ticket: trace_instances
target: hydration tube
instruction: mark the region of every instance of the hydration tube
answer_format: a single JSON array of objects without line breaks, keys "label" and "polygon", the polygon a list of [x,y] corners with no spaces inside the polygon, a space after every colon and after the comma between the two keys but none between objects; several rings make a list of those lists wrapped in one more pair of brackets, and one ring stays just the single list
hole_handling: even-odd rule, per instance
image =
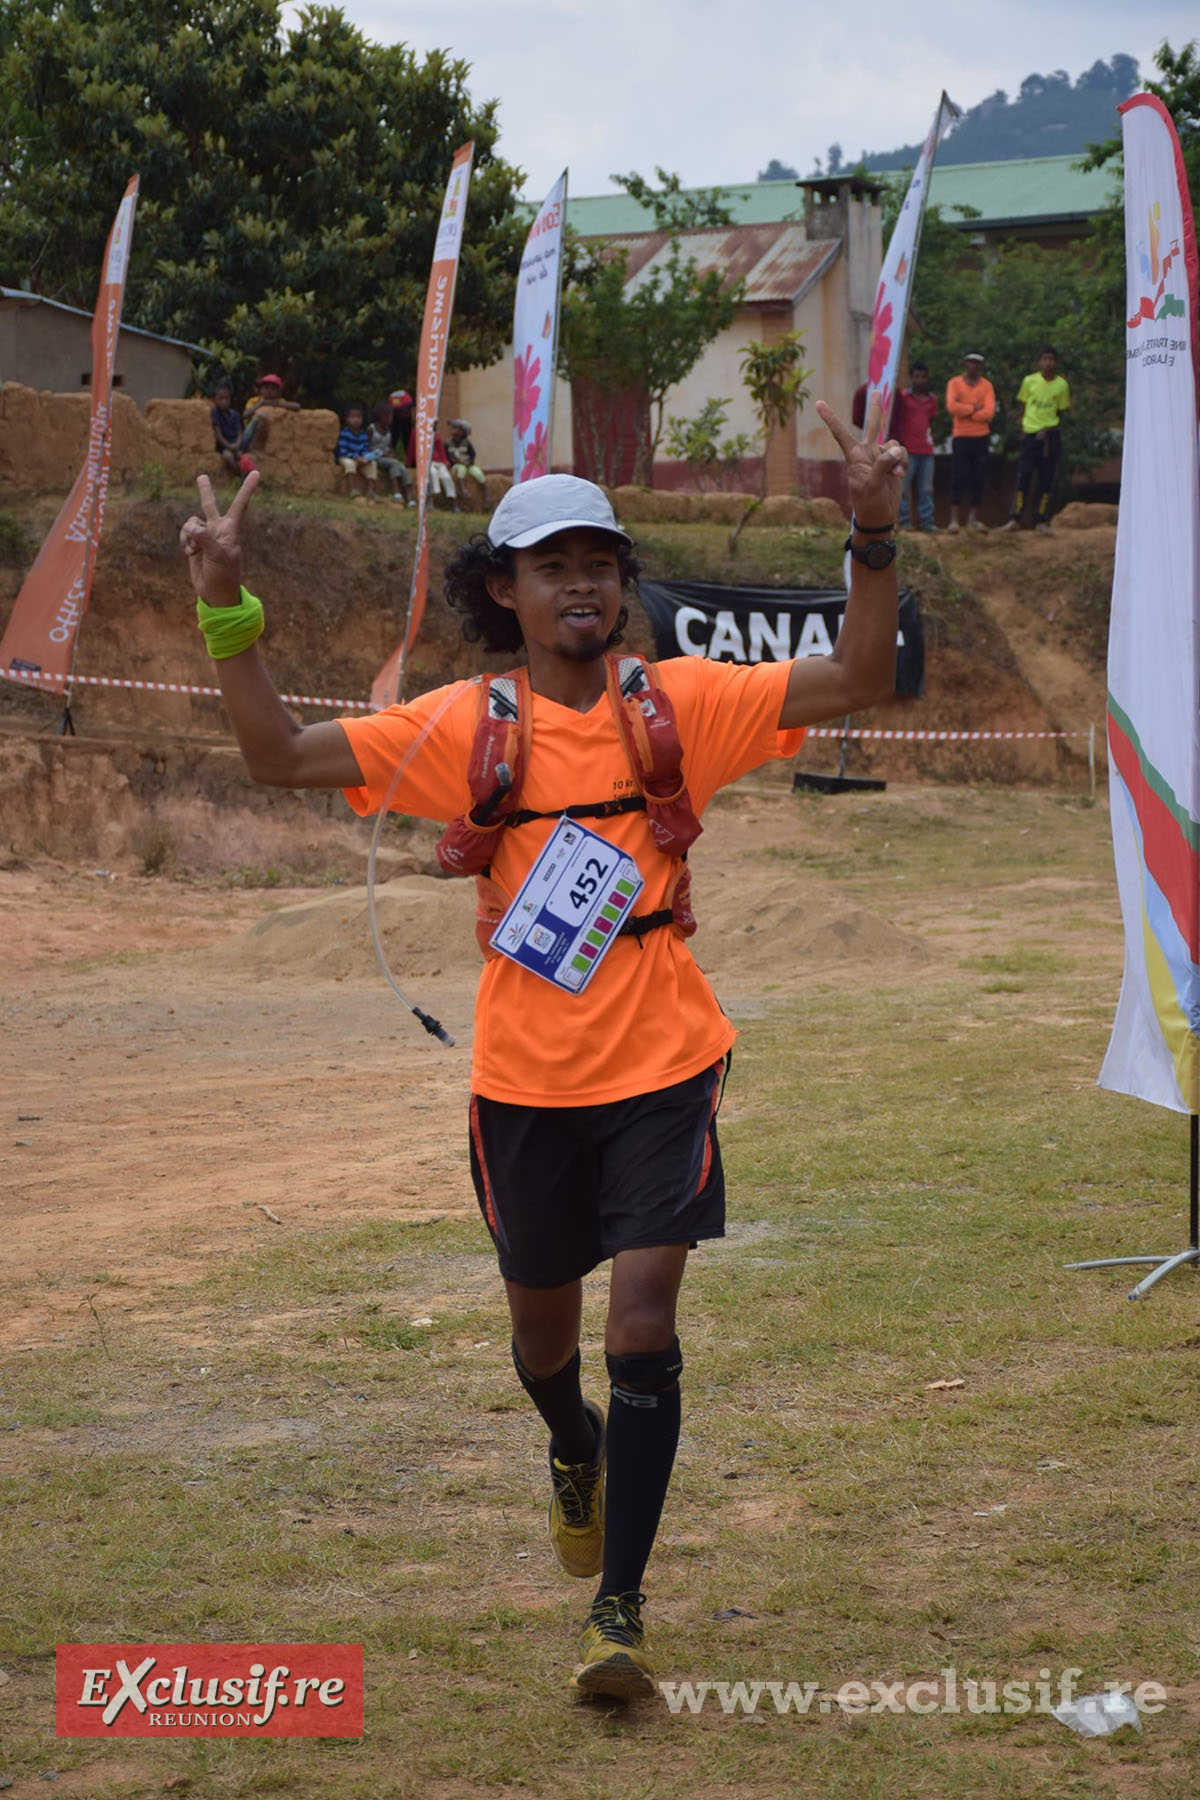
[{"label": "hydration tube", "polygon": [[479,686],[483,678],[477,675],[452,686],[406,750],[396,767],[377,815],[370,844],[367,877],[367,900],[369,925],[375,953],[384,978],[405,1007],[420,1023],[429,1034],[448,1047],[454,1047],[455,1040],[442,1023],[413,1002],[402,990],[393,976],[383,948],[378,922],[375,900],[377,854],[385,821],[401,778],[447,710],[466,692]]}]

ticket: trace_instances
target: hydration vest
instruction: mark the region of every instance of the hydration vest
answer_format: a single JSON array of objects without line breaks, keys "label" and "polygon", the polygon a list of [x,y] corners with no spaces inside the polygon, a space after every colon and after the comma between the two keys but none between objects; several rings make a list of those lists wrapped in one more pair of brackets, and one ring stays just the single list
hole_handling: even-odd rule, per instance
[{"label": "hydration vest", "polygon": [[605,659],[607,696],[639,791],[635,794],[543,813],[520,808],[520,795],[528,763],[531,732],[532,693],[526,668],[487,678],[481,688],[475,735],[467,771],[472,807],[449,824],[435,851],[442,867],[449,875],[475,875],[477,891],[476,936],[486,959],[495,957],[489,939],[508,906],[503,893],[490,878],[490,865],[504,831],[541,819],[610,817],[633,811],[645,811],[656,848],[681,862],[668,907],[627,918],[619,933],[640,939],[652,930],[671,925],[685,938],[697,930],[689,899],[691,878],[685,858],[703,828],[693,809],[682,774],[682,750],[670,697],[652,678],[650,665],[638,655],[608,655]]}]

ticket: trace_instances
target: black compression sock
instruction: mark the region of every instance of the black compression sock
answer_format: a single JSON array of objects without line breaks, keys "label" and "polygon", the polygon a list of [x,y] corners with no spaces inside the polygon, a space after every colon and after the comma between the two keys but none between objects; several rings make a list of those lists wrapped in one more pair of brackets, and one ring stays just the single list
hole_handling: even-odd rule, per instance
[{"label": "black compression sock", "polygon": [[590,1461],[595,1452],[596,1442],[594,1425],[584,1409],[580,1383],[581,1356],[578,1348],[564,1366],[550,1377],[534,1377],[523,1365],[514,1340],[512,1347],[513,1362],[522,1385],[551,1432],[553,1453],[561,1461],[567,1463]]},{"label": "black compression sock", "polygon": [[680,1387],[678,1381],[658,1393],[641,1393],[614,1386],[608,1419],[606,1509],[603,1573],[597,1597],[639,1591],[655,1537],[672,1471],[679,1437],[681,1413]]}]

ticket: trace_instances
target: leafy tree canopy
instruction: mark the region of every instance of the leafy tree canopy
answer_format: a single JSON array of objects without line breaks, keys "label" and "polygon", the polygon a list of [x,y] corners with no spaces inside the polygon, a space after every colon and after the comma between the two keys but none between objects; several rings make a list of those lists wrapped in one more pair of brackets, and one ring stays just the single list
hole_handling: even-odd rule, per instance
[{"label": "leafy tree canopy", "polygon": [[[994,427],[1007,450],[1016,453],[1021,430],[1015,392],[1045,343],[1055,347],[1072,391],[1072,409],[1063,419],[1064,457],[1060,480],[1065,483],[1069,467],[1090,468],[1109,458],[1123,407],[1125,286],[1123,202],[1118,198],[1094,219],[1089,237],[1049,249],[1016,241],[992,248],[974,244],[961,224],[973,215],[965,208],[955,224],[935,206],[927,208],[915,274],[908,333],[909,358],[926,360],[939,389],[958,367],[964,350],[973,344],[985,351],[999,406]],[[1162,99],[1174,118],[1194,200],[1200,200],[1200,54],[1194,41],[1177,52],[1164,42],[1155,57],[1159,78],[1144,85]],[[1090,150],[1083,167],[1097,167],[1121,156],[1121,136],[1116,130]],[[885,242],[897,216],[908,176],[891,181],[883,201]],[[1107,91],[1100,64],[1087,76],[1095,88]],[[1117,68],[1122,86],[1130,70]],[[1130,60],[1114,58],[1110,69]]]},{"label": "leafy tree canopy", "polygon": [[[939,152],[939,163],[958,164],[1056,154],[1077,154],[1111,130],[1117,106],[1135,90],[1138,82],[1137,60],[1125,54],[1116,54],[1107,62],[1100,59],[1073,81],[1065,70],[1028,74],[1014,99],[999,89],[966,111],[949,127]],[[912,168],[922,146],[917,142],[884,152],[861,152],[859,163],[874,172]],[[830,146],[825,173],[837,174],[843,166],[841,146]],[[815,172],[823,172],[819,156]]]},{"label": "leafy tree canopy", "polygon": [[687,252],[685,233],[689,228],[726,226],[732,217],[715,190],[693,194],[682,189],[679,177],[659,168],[657,190],[638,174],[612,177],[653,213],[656,228],[666,233],[665,252],[627,292],[628,257],[625,248],[569,236],[559,345],[563,370],[573,386],[573,412],[594,478],[610,483],[621,458],[621,445],[614,433],[614,399],[620,396],[632,406],[632,427],[637,445],[633,481],[647,484],[663,429],[666,393],[685,378],[707,347],[735,318],[743,284],[729,282],[718,268],[701,275],[696,259]]},{"label": "leafy tree canopy", "polygon": [[264,365],[283,375],[291,393],[311,403],[341,404],[413,379],[430,259],[452,153],[473,137],[475,161],[449,357],[456,367],[493,360],[507,339],[523,227],[513,209],[520,173],[496,157],[495,104],[474,105],[466,89],[468,66],[437,51],[420,60],[406,47],[370,43],[334,6],[307,5],[285,34],[277,0],[0,0],[0,281],[91,310],[107,231],[128,177],[139,172],[141,186],[125,312],[128,323],[210,348],[220,369],[244,390]]},{"label": "leafy tree canopy", "polygon": [[776,158],[772,158],[765,169],[759,171],[756,177],[757,181],[798,180],[798,170]]},{"label": "leafy tree canopy", "polygon": [[1114,449],[1113,427],[1122,415],[1124,370],[1120,302],[1114,308],[1110,288],[1088,242],[1047,248],[1031,243],[1011,242],[984,250],[931,206],[926,213],[915,273],[907,340],[910,361],[923,360],[929,365],[935,390],[941,397],[950,376],[960,371],[965,350],[978,347],[986,356],[986,373],[996,389],[997,412],[993,427],[1007,453],[1016,454],[1022,432],[1016,394],[1024,376],[1037,368],[1037,357],[1045,345],[1054,346],[1071,389],[1072,408],[1063,418],[1064,452],[1062,478],[1065,484],[1072,468],[1088,469],[1106,461]]}]

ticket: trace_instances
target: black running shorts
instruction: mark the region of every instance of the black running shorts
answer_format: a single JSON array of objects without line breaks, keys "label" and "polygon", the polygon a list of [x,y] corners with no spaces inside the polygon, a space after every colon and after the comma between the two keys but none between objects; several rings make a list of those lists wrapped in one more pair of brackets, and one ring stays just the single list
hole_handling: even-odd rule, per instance
[{"label": "black running shorts", "polygon": [[549,1288],[575,1281],[621,1250],[681,1244],[724,1235],[724,1178],[715,1122],[730,1058],[725,1055],[713,1067],[669,1088],[606,1104],[557,1108],[520,1106],[473,1095],[470,1108],[470,1160],[477,1198],[497,1250],[502,1276],[524,1286]]}]

